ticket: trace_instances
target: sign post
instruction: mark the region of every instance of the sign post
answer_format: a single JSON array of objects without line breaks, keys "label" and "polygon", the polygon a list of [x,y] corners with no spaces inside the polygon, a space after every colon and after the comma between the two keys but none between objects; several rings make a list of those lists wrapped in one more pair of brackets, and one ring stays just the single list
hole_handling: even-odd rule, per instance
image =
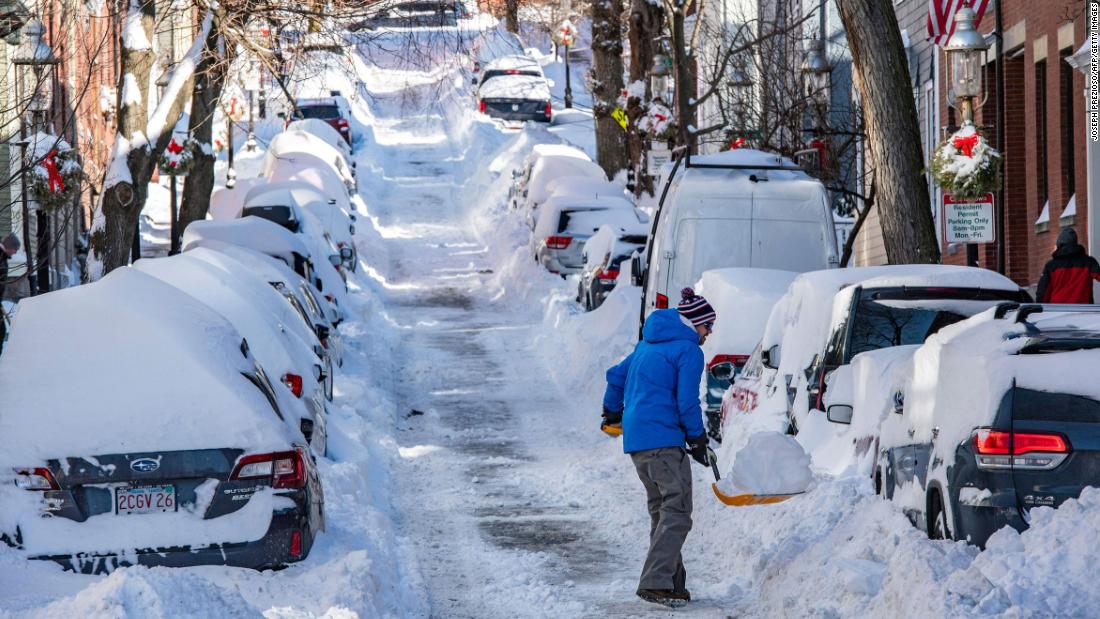
[{"label": "sign post", "polygon": [[943,238],[946,243],[984,244],[996,242],[996,216],[994,195],[989,193],[970,199],[957,199],[950,194],[944,193],[942,206]]}]

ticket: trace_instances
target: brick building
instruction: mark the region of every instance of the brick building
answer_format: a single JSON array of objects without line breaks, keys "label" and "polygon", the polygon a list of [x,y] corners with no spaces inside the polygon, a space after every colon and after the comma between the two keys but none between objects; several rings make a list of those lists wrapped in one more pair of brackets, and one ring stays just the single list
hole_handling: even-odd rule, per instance
[{"label": "brick building", "polygon": [[[1072,57],[1083,58],[1086,33],[1085,3],[1075,0],[1050,0],[1041,4],[1026,0],[1000,0],[1004,33],[1004,54],[998,54],[993,35],[997,2],[991,2],[979,28],[992,43],[985,69],[988,100],[974,117],[991,141],[995,139],[997,112],[995,77],[997,57],[1003,57],[1005,100],[1004,155],[1005,273],[1024,286],[1034,285],[1053,249],[1060,226],[1073,226],[1092,253],[1100,253],[1100,216],[1090,225],[1088,218],[1088,184],[1086,106],[1086,66]],[[910,68],[926,157],[958,122],[956,111],[948,105],[944,52],[925,41],[924,21],[928,5],[925,0],[899,0],[894,4],[903,36],[909,45]],[[876,213],[872,212],[855,244],[855,264],[883,264],[885,260]],[[966,246],[945,244],[941,249],[944,264],[966,263]],[[997,245],[979,246],[979,266],[997,269]],[[932,186],[931,206],[939,228],[941,191]]]}]

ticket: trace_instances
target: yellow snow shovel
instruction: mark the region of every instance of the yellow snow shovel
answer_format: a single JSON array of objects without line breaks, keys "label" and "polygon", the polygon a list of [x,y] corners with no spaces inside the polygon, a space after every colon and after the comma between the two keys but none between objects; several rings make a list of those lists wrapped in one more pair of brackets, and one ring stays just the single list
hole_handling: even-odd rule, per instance
[{"label": "yellow snow shovel", "polygon": [[617,424],[611,424],[605,423],[601,425],[601,430],[605,433],[612,437],[617,437],[622,435],[622,428],[621,423]]},{"label": "yellow snow shovel", "polygon": [[782,502],[801,493],[761,495],[748,493],[729,495],[723,493],[717,486],[717,482],[721,480],[718,468],[716,455],[713,450],[708,447],[707,455],[716,481],[712,485],[712,489],[716,497],[725,505],[741,507],[742,506],[765,505]]}]

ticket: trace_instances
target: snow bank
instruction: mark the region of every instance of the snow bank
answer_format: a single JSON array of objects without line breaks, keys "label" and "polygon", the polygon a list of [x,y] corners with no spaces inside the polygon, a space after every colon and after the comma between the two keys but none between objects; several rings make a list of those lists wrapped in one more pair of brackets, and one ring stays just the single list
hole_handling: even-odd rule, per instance
[{"label": "snow bank", "polygon": [[805,492],[811,480],[810,457],[793,437],[777,432],[760,432],[751,436],[745,446],[736,454],[730,473],[718,483],[718,487],[724,494],[734,495],[747,493],[761,495],[790,494]]}]

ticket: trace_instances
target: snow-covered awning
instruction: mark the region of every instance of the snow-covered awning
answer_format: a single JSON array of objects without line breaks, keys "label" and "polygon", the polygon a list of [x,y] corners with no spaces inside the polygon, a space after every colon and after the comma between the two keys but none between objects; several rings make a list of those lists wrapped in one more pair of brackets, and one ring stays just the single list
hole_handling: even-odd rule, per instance
[{"label": "snow-covered awning", "polygon": [[1087,74],[1091,62],[1089,46],[1089,41],[1087,38],[1079,49],[1071,55],[1065,58],[1066,62],[1079,71]]},{"label": "snow-covered awning", "polygon": [[1076,195],[1074,194],[1069,199],[1060,217],[1060,221],[1063,222],[1074,219],[1076,214],[1076,200],[1075,202]]},{"label": "snow-covered awning", "polygon": [[1035,223],[1036,230],[1039,232],[1045,231],[1049,227],[1050,217],[1050,204],[1048,199],[1045,203],[1041,212]]}]

